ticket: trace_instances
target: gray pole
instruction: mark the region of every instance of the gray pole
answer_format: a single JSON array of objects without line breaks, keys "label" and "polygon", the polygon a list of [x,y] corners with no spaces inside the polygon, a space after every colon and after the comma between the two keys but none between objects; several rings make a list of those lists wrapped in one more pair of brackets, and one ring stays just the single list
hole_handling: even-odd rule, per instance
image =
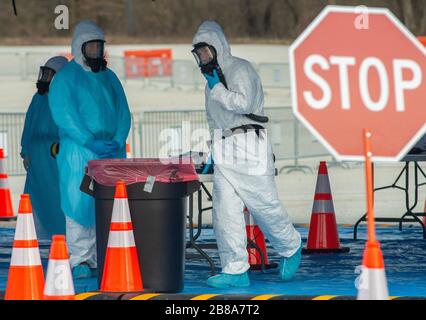
[{"label": "gray pole", "polygon": [[133,0],[127,0],[126,3],[127,15],[127,19],[128,35],[134,35],[135,33],[134,14],[134,4]]}]

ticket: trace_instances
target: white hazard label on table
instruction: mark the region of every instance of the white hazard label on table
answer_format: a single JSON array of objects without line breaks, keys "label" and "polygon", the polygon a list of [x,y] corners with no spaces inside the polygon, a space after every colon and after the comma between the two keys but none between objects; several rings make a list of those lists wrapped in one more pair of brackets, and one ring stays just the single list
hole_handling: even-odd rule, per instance
[{"label": "white hazard label on table", "polygon": [[146,182],[145,181],[144,191],[149,193],[153,193],[152,192],[155,182],[155,178],[156,180],[155,176],[148,176]]}]

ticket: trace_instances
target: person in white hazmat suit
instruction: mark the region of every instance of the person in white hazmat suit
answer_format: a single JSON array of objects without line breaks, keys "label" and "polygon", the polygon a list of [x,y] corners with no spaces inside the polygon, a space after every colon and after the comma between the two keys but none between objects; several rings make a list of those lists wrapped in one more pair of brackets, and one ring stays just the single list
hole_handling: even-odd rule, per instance
[{"label": "person in white hazmat suit", "polygon": [[281,257],[279,269],[280,278],[284,281],[291,280],[299,267],[301,260],[301,237],[290,221],[288,214],[279,200],[275,183],[275,172],[272,148],[267,138],[267,133],[262,125],[268,120],[263,114],[264,96],[260,78],[249,61],[232,56],[230,48],[220,25],[213,21],[205,21],[199,27],[193,39],[193,54],[206,80],[205,99],[207,118],[212,137],[211,152],[215,164],[213,194],[213,223],[223,272],[208,279],[207,285],[217,288],[242,287],[251,285],[248,275],[250,266],[248,262],[247,242],[243,210],[245,205]]}]

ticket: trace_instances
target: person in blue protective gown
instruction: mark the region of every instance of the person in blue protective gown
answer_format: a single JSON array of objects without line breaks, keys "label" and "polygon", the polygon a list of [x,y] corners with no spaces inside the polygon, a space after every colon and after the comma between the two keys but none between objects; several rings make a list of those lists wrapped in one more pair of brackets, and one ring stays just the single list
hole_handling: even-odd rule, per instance
[{"label": "person in blue protective gown", "polygon": [[104,33],[97,25],[90,21],[83,21],[77,25],[74,31],[72,42],[72,52],[74,59],[68,63],[53,81],[50,89],[49,100],[53,118],[59,128],[60,144],[60,151],[57,159],[60,179],[61,206],[66,218],[66,226],[67,242],[70,253],[70,261],[74,278],[83,278],[91,276],[91,269],[97,268],[94,199],[80,191],[80,185],[84,175],[85,167],[89,160],[107,158],[125,158],[126,154],[125,146],[131,123],[130,113],[125,94],[121,84],[114,72],[107,68],[104,49],[105,39]]},{"label": "person in blue protective gown", "polygon": [[48,104],[48,98],[49,86],[54,76],[68,61],[65,57],[57,56],[48,60],[46,64],[40,68],[39,77],[37,83],[37,92],[33,97],[27,112],[21,142],[21,154],[27,174],[23,193],[30,194],[38,239],[43,240],[49,240],[53,234],[65,234],[65,218],[60,206],[59,183],[58,171],[56,161],[53,154],[51,154],[52,146],[56,145],[59,141],[58,129],[53,120],[51,114]]}]

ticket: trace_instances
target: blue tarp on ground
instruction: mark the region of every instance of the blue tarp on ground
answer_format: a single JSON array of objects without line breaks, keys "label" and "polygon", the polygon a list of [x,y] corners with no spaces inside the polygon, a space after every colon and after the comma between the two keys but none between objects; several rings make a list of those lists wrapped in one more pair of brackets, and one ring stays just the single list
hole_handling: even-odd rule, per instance
[{"label": "blue tarp on ground", "polygon": [[[359,236],[361,240],[352,240],[352,228],[340,227],[341,245],[350,247],[351,251],[345,254],[304,255],[301,267],[293,282],[285,283],[279,282],[276,274],[271,273],[251,272],[252,285],[248,288],[240,289],[219,290],[210,288],[205,285],[205,280],[210,276],[210,270],[206,260],[186,260],[185,288],[183,293],[187,294],[208,293],[233,294],[277,294],[300,295],[356,295],[355,281],[358,275],[356,267],[361,265],[365,241],[366,228],[360,228]],[[416,226],[411,228],[407,226],[401,232],[395,227],[378,228],[378,238],[381,244],[384,255],[390,294],[394,296],[426,296],[426,240],[422,239],[421,229]],[[5,290],[8,269],[13,239],[14,229],[0,229],[0,291]],[[76,292],[82,292],[97,290],[97,280],[93,278],[86,280],[79,280],[75,282]],[[46,268],[49,248],[48,243],[42,242],[40,247],[43,263]],[[212,229],[204,229],[200,242],[212,242],[214,238]],[[206,250],[215,262],[216,266],[220,266],[217,250]],[[279,262],[279,257],[275,255],[273,249],[269,247],[269,257],[272,262]],[[305,241],[307,236],[307,228],[298,228]],[[191,254],[196,252],[190,249]]]}]

